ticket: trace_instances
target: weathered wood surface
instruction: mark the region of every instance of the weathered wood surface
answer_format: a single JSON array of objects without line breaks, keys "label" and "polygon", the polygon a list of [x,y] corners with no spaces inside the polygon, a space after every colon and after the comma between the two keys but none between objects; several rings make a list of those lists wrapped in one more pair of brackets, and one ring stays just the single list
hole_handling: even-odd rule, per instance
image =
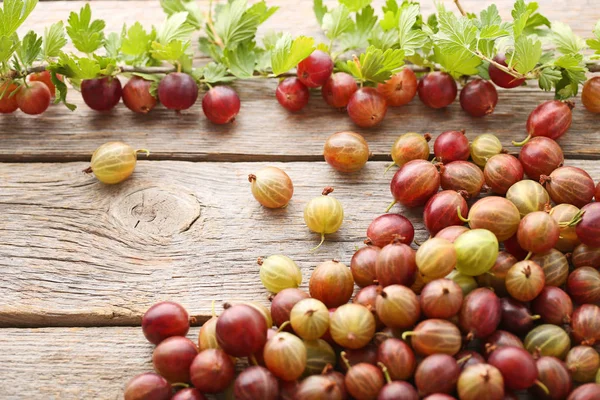
[{"label": "weathered wood surface", "polygon": [[[56,328],[34,329],[2,329],[0,344],[0,373],[3,377],[3,382],[0,386],[0,399],[43,399],[47,400],[86,399],[121,400],[124,387],[130,378],[140,373],[153,371],[151,359],[153,346],[146,341],[139,327],[120,327],[116,328]],[[191,330],[188,336],[191,340],[196,341],[198,328]]]},{"label": "weathered wood surface", "polygon": [[[256,300],[268,305],[267,294],[260,282],[256,257],[283,253],[297,261],[303,272],[305,286],[314,266],[324,260],[335,258],[347,263],[364,238],[367,226],[374,217],[381,214],[391,200],[388,183],[392,175],[383,176],[385,162],[370,162],[363,171],[348,176],[337,173],[324,163],[297,163],[275,164],[285,169],[296,184],[294,197],[286,209],[266,210],[252,198],[246,176],[264,163],[195,163],[164,161],[141,161],[133,177],[119,186],[106,186],[83,174],[84,163],[43,164],[0,164],[0,232],[0,268],[4,273],[1,281],[0,326],[86,326],[138,324],[144,311],[155,302],[170,299],[178,301],[201,320],[209,316],[213,299],[218,305],[227,300]],[[302,215],[304,204],[329,184],[337,189],[333,195],[344,204],[345,220],[339,232],[328,236],[325,244],[315,254],[308,251],[318,243],[319,236],[305,228]],[[420,208],[406,211],[396,205],[393,212],[404,212],[415,225],[417,239],[423,241],[427,236],[422,224]],[[585,168],[597,182],[600,177],[600,165],[594,161],[568,162]]]},{"label": "weathered wood surface", "polygon": [[[38,119],[18,113],[0,118],[0,161],[86,161],[97,146],[109,140],[122,140],[151,150],[155,159],[227,161],[312,161],[321,159],[323,142],[331,133],[343,130],[354,130],[364,134],[376,159],[386,160],[393,141],[401,134],[410,131],[439,133],[446,130],[466,128],[470,138],[482,133],[495,133],[512,152],[517,150],[509,144],[525,136],[525,122],[530,111],[539,103],[552,98],[552,93],[543,93],[537,88],[522,88],[500,92],[499,104],[494,115],[480,119],[471,118],[462,111],[457,101],[445,110],[431,110],[415,99],[409,106],[389,110],[387,118],[379,128],[365,131],[354,126],[347,116],[327,106],[318,92],[314,92],[308,107],[300,113],[292,114],[280,107],[274,96],[277,80],[241,82],[235,85],[242,99],[242,110],[234,125],[217,127],[207,122],[198,104],[190,110],[178,115],[160,107],[147,116],[134,115],[121,104],[109,114],[101,114],[87,108],[76,91],[71,91],[70,100],[80,107],[73,113],[62,106],[54,106]],[[94,17],[106,19],[108,31],[119,31],[125,22],[142,21],[147,25],[160,23],[164,16],[157,1],[99,1],[92,3]],[[597,116],[585,111],[577,99],[573,127],[561,143],[567,156],[573,158],[600,158],[600,131]],[[301,34],[320,35],[310,1],[304,0],[287,1],[277,0],[268,3],[282,7],[261,29],[262,33],[272,30]],[[539,2],[541,10],[552,20],[568,22],[578,34],[589,37],[600,12],[600,3],[595,1],[559,2],[544,0]],[[69,11],[79,9],[84,2],[41,2],[23,28],[41,31],[42,27],[68,16]],[[478,11],[487,6],[486,2],[468,0],[462,2],[467,10]],[[496,2],[504,17],[508,16],[512,1],[504,0]],[[422,2],[425,14],[433,11],[433,2]],[[453,7],[452,1],[447,0],[448,6]]]}]

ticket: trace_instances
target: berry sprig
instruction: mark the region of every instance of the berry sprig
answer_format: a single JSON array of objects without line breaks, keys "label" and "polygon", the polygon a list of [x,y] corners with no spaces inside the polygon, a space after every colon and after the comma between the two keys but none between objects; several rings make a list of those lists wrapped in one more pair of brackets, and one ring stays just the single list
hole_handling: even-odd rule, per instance
[{"label": "berry sprig", "polygon": [[[369,0],[341,0],[333,7],[324,5],[322,0],[314,0],[313,9],[327,40],[320,44],[312,37],[269,32],[259,40],[256,30],[278,10],[262,1],[249,5],[247,0],[233,0],[218,6],[211,2],[205,11],[192,2],[183,0],[161,0],[166,16],[164,22],[147,30],[137,21],[119,32],[105,32],[105,22],[94,18],[89,4],[70,14],[65,24],[61,21],[46,28],[43,37],[31,31],[20,39],[16,32],[37,5],[37,0],[9,0],[4,2],[0,15],[0,112],[12,112],[21,105],[31,113],[43,113],[56,89],[56,102],[62,102],[72,110],[76,107],[66,102],[67,83],[80,90],[87,105],[98,110],[109,110],[122,98],[128,107],[137,112],[150,112],[159,97],[162,104],[178,111],[191,107],[198,98],[192,87],[208,89],[240,79],[283,77],[304,63],[303,74],[314,72],[313,62],[319,61],[327,76],[311,83],[299,76],[301,85],[289,79],[277,97],[286,108],[296,111],[308,101],[308,88],[324,86],[323,96],[334,108],[347,107],[351,118],[361,126],[374,126],[382,119],[388,106],[369,87],[378,86],[388,105],[407,104],[405,99],[392,98],[391,83],[403,71],[404,84],[417,78],[409,69],[417,73],[442,71],[424,78],[419,95],[428,106],[446,107],[456,96],[456,79],[466,82],[472,76],[492,81],[501,87],[515,87],[530,79],[537,80],[541,89],[555,92],[557,100],[575,96],[588,71],[600,70],[592,61],[600,57],[600,21],[594,28],[593,37],[586,40],[575,35],[567,24],[550,21],[538,12],[538,3],[516,0],[509,21],[502,21],[494,4],[477,15],[470,13],[456,1],[459,16],[439,4],[436,13],[424,18],[418,2],[387,0],[378,17]],[[480,88],[489,94],[485,107],[472,115],[493,112],[495,89],[479,82],[472,86],[465,97],[477,97]],[[237,113],[238,95],[225,90],[227,109],[213,114],[225,114],[217,120],[230,122]],[[197,66],[192,62],[198,51],[211,59],[206,65]],[[135,87],[121,87],[119,76],[134,77]],[[365,103],[372,103],[369,117],[355,115]],[[179,104],[169,107],[169,97],[177,98],[188,97]],[[85,98],[104,97],[102,104],[90,104]],[[37,80],[47,85],[50,95],[40,85],[31,83]],[[208,98],[204,109],[218,103]],[[191,38],[198,31],[201,37],[197,43]],[[38,103],[34,108],[24,104],[34,100]],[[299,98],[300,104],[290,104],[291,98]],[[69,41],[76,52],[66,51]],[[428,101],[433,97],[441,97],[441,102]],[[164,82],[164,75],[177,74]],[[361,87],[356,91],[350,78]],[[590,56],[585,51],[589,48],[596,52]],[[332,72],[338,80],[327,79]],[[341,90],[342,99],[335,98]]]}]

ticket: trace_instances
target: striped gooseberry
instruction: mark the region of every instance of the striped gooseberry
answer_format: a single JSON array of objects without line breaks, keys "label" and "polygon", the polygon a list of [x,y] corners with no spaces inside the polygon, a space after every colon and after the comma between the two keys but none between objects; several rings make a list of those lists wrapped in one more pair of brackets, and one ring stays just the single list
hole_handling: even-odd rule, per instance
[{"label": "striped gooseberry", "polygon": [[436,279],[426,284],[422,290],[419,298],[421,310],[424,315],[429,318],[449,319],[458,314],[460,310],[463,300],[463,293],[459,285],[451,280],[447,279]]},{"label": "striped gooseberry", "polygon": [[350,265],[350,269],[355,283],[362,288],[375,284],[376,276],[375,268],[377,258],[381,249],[376,246],[366,246],[356,251],[352,257]]},{"label": "striped gooseberry", "polygon": [[561,286],[566,283],[569,273],[569,263],[567,257],[559,251],[555,249],[550,249],[549,251],[542,253],[538,253],[532,256],[529,260],[534,262],[542,268],[545,276],[545,286]]},{"label": "striped gooseberry", "polygon": [[329,308],[335,308],[347,303],[350,299],[353,293],[354,287],[354,281],[350,269],[344,264],[336,260],[322,262],[316,267],[311,276],[309,283],[309,292],[311,297],[321,301]]},{"label": "striped gooseberry", "polygon": [[149,156],[148,150],[135,150],[130,146],[122,142],[109,142],[102,145],[95,150],[91,158],[90,167],[83,171],[87,173],[94,173],[94,176],[103,183],[108,184],[116,184],[122,182],[132,175],[137,162],[137,153],[142,152]]},{"label": "striped gooseberry", "polygon": [[465,191],[468,195],[468,197],[473,198],[477,197],[481,191],[485,181],[483,171],[476,165],[467,161],[455,161],[450,163],[440,166],[440,182],[442,189],[446,190]]},{"label": "striped gooseberry", "polygon": [[429,107],[436,109],[447,107],[449,105],[454,101],[457,95],[457,86],[456,82],[452,76],[445,72],[436,71],[429,73],[420,79],[418,85],[418,94],[421,101]]},{"label": "striped gooseberry", "polygon": [[457,261],[457,257],[455,248],[453,244],[447,240],[438,238],[432,238],[422,243],[417,251],[415,257],[415,262],[420,274],[422,275],[425,281],[443,278],[451,272],[455,268]]},{"label": "striped gooseberry", "polygon": [[425,356],[439,353],[450,355],[455,355],[460,351],[462,344],[462,339],[460,331],[453,323],[442,319],[427,319],[418,324],[412,331],[407,331],[402,334],[402,338],[405,340],[410,337],[410,343],[415,352],[420,355]]},{"label": "striped gooseberry", "polygon": [[572,204],[559,204],[552,208],[549,213],[552,218],[558,223],[560,235],[555,247],[558,250],[562,252],[573,252],[576,246],[580,244],[580,240],[577,236],[575,226],[571,226],[570,222],[574,220],[580,210]]},{"label": "striped gooseberry", "polygon": [[593,268],[600,269],[600,247],[593,247],[583,243],[576,246],[572,254],[571,260],[575,268],[581,268],[579,267],[589,266]]},{"label": "striped gooseberry", "polygon": [[379,253],[376,260],[375,269],[376,278],[381,286],[385,287],[396,284],[408,286],[414,282],[417,269],[415,258],[415,251],[410,247],[402,243],[392,243],[383,247]]},{"label": "striped gooseberry", "polygon": [[420,316],[420,307],[418,299],[414,292],[405,286],[395,284],[384,288],[380,288],[376,303],[376,311],[379,318],[387,327],[398,329],[403,329],[411,327],[417,322]]},{"label": "striped gooseberry", "polygon": [[279,378],[285,381],[292,381],[298,379],[303,373],[307,364],[307,351],[303,341],[293,334],[286,332],[279,332],[264,345],[263,355],[265,364],[269,371]]},{"label": "striped gooseberry", "polygon": [[370,224],[367,230],[367,239],[365,243],[382,248],[387,245],[395,241],[409,245],[413,242],[414,236],[414,227],[410,220],[403,216],[398,214],[384,214],[375,218]]},{"label": "striped gooseberry", "polygon": [[239,357],[249,356],[255,353],[265,345],[267,338],[267,321],[260,311],[250,305],[242,304],[231,305],[226,303],[224,306],[225,309],[217,320],[216,327],[216,335],[219,346],[227,353],[232,356]]},{"label": "striped gooseberry", "polygon": [[457,256],[457,260],[456,269],[461,273],[466,275],[475,276],[480,275],[490,270],[495,263],[498,253],[498,241],[495,234],[485,229],[474,229],[466,232],[461,235],[455,240],[454,245]]},{"label": "striped gooseberry", "polygon": [[474,203],[469,210],[468,217],[464,222],[468,222],[471,229],[485,229],[493,233],[499,242],[507,240],[517,232],[521,219],[519,211],[513,203],[503,197],[495,196],[490,196],[481,199]]},{"label": "striped gooseberry", "polygon": [[337,308],[330,318],[330,333],[334,341],[342,347],[352,349],[358,349],[362,348],[368,344],[374,336],[376,328],[375,319],[371,311],[366,307],[359,304],[345,304]]},{"label": "striped gooseberry", "polygon": [[408,380],[413,376],[416,366],[416,359],[413,351],[409,345],[402,340],[395,338],[390,338],[383,341],[379,346],[377,352],[377,361],[385,365],[392,380]]},{"label": "striped gooseberry", "polygon": [[430,151],[428,142],[431,140],[431,134],[426,134],[422,135],[414,132],[410,132],[402,135],[393,143],[391,150],[391,156],[394,162],[388,169],[394,165],[401,167],[407,163],[414,160],[428,160]]},{"label": "striped gooseberry", "polygon": [[545,277],[544,272],[540,266],[531,260],[525,260],[517,263],[510,268],[507,273],[505,282],[507,290],[511,296],[517,300],[524,302],[527,302],[532,300],[539,295],[545,285]]},{"label": "striped gooseberry", "polygon": [[537,182],[530,180],[522,180],[510,187],[506,194],[506,198],[512,202],[516,206],[520,213],[521,217],[536,211],[541,211],[545,209],[546,205],[550,203],[550,198],[548,192]]},{"label": "striped gooseberry", "polygon": [[333,197],[328,195],[333,192],[333,187],[326,187],[323,191],[321,196],[311,199],[306,205],[304,209],[304,220],[308,228],[312,231],[321,234],[321,242],[312,250],[315,250],[323,244],[326,234],[335,233],[340,227],[343,221],[344,217],[343,207],[340,201]]},{"label": "striped gooseberry", "polygon": [[596,247],[600,247],[600,202],[594,202],[585,206],[581,209],[582,215],[576,227],[576,233],[581,242],[589,246]]},{"label": "striped gooseberry", "polygon": [[285,289],[290,288],[296,288],[302,283],[302,275],[300,270],[294,261],[288,257],[283,255],[272,255],[265,259],[259,258],[258,263],[260,267],[259,272],[261,281],[266,289],[271,292],[276,294]]},{"label": "striped gooseberry", "polygon": [[393,75],[384,83],[379,83],[377,87],[378,92],[384,96],[389,106],[395,107],[404,105],[410,102],[416,95],[418,84],[416,76],[412,69],[404,67],[400,72]]},{"label": "striped gooseberry", "polygon": [[563,360],[571,346],[571,339],[565,330],[558,326],[550,324],[542,324],[532,329],[526,336],[524,342],[525,349],[531,353],[538,353],[542,356],[552,356]]},{"label": "striped gooseberry", "polygon": [[504,296],[508,295],[506,288],[505,281],[507,272],[517,261],[517,259],[509,253],[505,251],[500,251],[494,264],[488,272],[475,277],[480,287],[491,287],[498,296]]},{"label": "striped gooseberry", "polygon": [[565,358],[565,362],[570,373],[574,381],[581,383],[593,382],[595,380],[596,374],[600,367],[600,356],[596,350],[590,346],[579,345],[581,346],[576,346],[570,349]]},{"label": "striped gooseberry", "polygon": [[320,339],[314,340],[305,340],[304,343],[306,350],[306,367],[302,375],[304,377],[321,374],[328,365],[335,365],[337,359],[336,354],[331,345],[324,340]]},{"label": "striped gooseberry", "polygon": [[533,312],[540,317],[543,322],[550,324],[558,325],[569,324],[573,313],[573,304],[571,299],[567,293],[558,287],[550,286],[546,286],[536,298],[531,303],[531,307]]},{"label": "striped gooseberry", "polygon": [[565,399],[571,391],[572,387],[572,379],[566,366],[562,361],[555,357],[542,356],[536,359],[536,364],[538,371],[538,380],[543,384],[544,384],[550,393],[549,395],[542,390],[540,386],[533,386],[530,390],[537,398],[545,400],[552,400]]},{"label": "striped gooseberry", "polygon": [[516,157],[508,154],[498,154],[491,157],[486,163],[483,171],[485,182],[490,189],[495,193],[501,195],[505,195],[509,188],[514,184],[523,179],[524,171],[522,165]]},{"label": "striped gooseberry", "polygon": [[434,154],[436,159],[441,162],[446,164],[455,161],[467,161],[470,155],[469,141],[465,134],[465,130],[459,131],[446,131],[442,133],[435,139],[434,146]]},{"label": "striped gooseberry", "polygon": [[444,190],[437,193],[429,199],[424,208],[423,215],[423,223],[431,235],[436,235],[441,231],[446,228],[454,226],[460,226],[464,224],[457,212],[459,208],[461,216],[468,214],[468,205],[465,199],[466,192],[459,192],[452,190]]},{"label": "striped gooseberry", "polygon": [[458,379],[457,384],[458,395],[461,400],[479,400],[484,398],[488,400],[505,400],[504,380],[500,371],[495,367],[490,364],[478,364],[472,365],[463,370]]},{"label": "striped gooseberry", "polygon": [[390,184],[391,192],[395,200],[388,208],[388,210],[397,202],[407,207],[415,207],[425,205],[430,198],[438,191],[440,184],[440,175],[436,166],[425,160],[414,160],[407,163],[395,173]]},{"label": "striped gooseberry", "polygon": [[329,328],[330,319],[329,316],[329,311],[325,305],[319,300],[311,298],[307,298],[296,303],[291,310],[290,315],[290,322],[295,333],[305,340],[314,340],[320,338]]},{"label": "striped gooseberry", "polygon": [[505,152],[500,141],[495,135],[489,134],[483,134],[476,137],[470,145],[470,151],[471,157],[474,163],[481,167],[485,167],[488,160],[495,155]]},{"label": "striped gooseberry", "polygon": [[519,244],[523,249],[533,253],[542,253],[548,251],[554,247],[558,240],[560,235],[559,225],[556,222],[547,212],[541,211],[536,211],[525,215],[519,224],[517,232],[517,237]]},{"label": "striped gooseberry", "polygon": [[524,141],[519,143],[514,143],[517,145],[527,142],[531,137],[544,136],[555,140],[562,136],[567,131],[571,125],[572,119],[572,110],[575,104],[569,101],[550,100],[544,102],[536,107],[530,114],[527,121],[526,128],[528,135]]},{"label": "striped gooseberry", "polygon": [[523,335],[529,332],[533,327],[536,320],[541,317],[532,315],[528,306],[524,303],[509,297],[504,297],[500,299],[501,303],[501,309],[502,313],[501,320],[499,327],[501,329],[519,335]]},{"label": "striped gooseberry", "polygon": [[576,167],[567,166],[560,167],[553,171],[549,176],[543,175],[540,177],[540,181],[545,187],[554,203],[559,204],[571,204],[577,207],[582,207],[591,202],[594,196],[595,187],[594,182],[588,173],[582,169]]},{"label": "striped gooseberry", "polygon": [[519,159],[524,171],[530,179],[538,181],[542,175],[550,175],[556,169],[562,166],[564,162],[564,156],[561,147],[552,139],[541,136],[533,138],[522,147],[519,154]]},{"label": "striped gooseberry", "polygon": [[464,298],[459,315],[459,324],[462,330],[467,333],[467,339],[478,338],[484,338],[492,334],[496,329],[501,321],[502,313],[500,300],[495,293],[486,288],[479,288],[474,290]]},{"label": "striped gooseberry", "polygon": [[368,145],[363,136],[357,133],[347,131],[335,133],[328,138],[325,143],[323,152],[325,160],[328,164],[338,171],[343,172],[356,172],[363,168],[367,162],[370,154]]},{"label": "striped gooseberry", "polygon": [[326,103],[332,107],[341,109],[347,106],[352,95],[358,90],[358,86],[354,77],[351,75],[344,72],[336,72],[326,81],[321,90],[322,96]]},{"label": "striped gooseberry", "polygon": [[569,274],[566,286],[566,290],[574,301],[579,304],[591,304],[600,303],[600,272],[594,268],[590,267],[581,267],[576,269]]},{"label": "striped gooseberry", "polygon": [[254,197],[259,203],[268,208],[280,208],[286,206],[292,197],[294,190],[293,184],[289,176],[282,169],[275,167],[266,167],[253,174],[248,175],[248,179],[251,184],[251,190]]},{"label": "striped gooseberry", "polygon": [[443,354],[434,354],[428,356],[421,361],[417,367],[414,378],[419,394],[426,395],[437,393],[451,393],[455,390],[457,381],[461,372],[460,368],[456,361],[451,355]]}]

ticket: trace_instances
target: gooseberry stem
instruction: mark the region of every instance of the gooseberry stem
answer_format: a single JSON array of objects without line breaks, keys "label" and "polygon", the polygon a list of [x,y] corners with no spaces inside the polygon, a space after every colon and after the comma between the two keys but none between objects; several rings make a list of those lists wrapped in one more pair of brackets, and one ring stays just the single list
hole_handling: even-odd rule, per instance
[{"label": "gooseberry stem", "polygon": [[347,353],[344,351],[343,350],[340,354],[341,358],[348,370],[352,367],[347,358]]},{"label": "gooseberry stem", "polygon": [[550,393],[550,392],[548,388],[544,383],[539,380],[536,380],[535,383],[535,385],[539,386],[548,396]]},{"label": "gooseberry stem", "polygon": [[415,332],[413,331],[407,331],[402,334],[402,339],[405,340],[406,340],[406,338],[410,336],[414,336],[415,334]]},{"label": "gooseberry stem", "polygon": [[515,147],[516,146],[520,147],[524,145],[531,139],[531,135],[528,135],[524,140],[520,142],[514,141],[512,141],[512,143]]},{"label": "gooseberry stem", "polygon": [[473,357],[471,356],[473,355],[469,354],[464,357],[458,360],[457,359],[457,364],[461,364],[467,361]]},{"label": "gooseberry stem", "polygon": [[188,388],[191,386],[189,384],[181,382],[177,382],[170,385],[173,387],[177,387]]},{"label": "gooseberry stem", "polygon": [[150,154],[150,151],[146,149],[139,149],[135,150],[135,152],[136,154],[140,153],[144,153],[146,156],[147,158]]},{"label": "gooseberry stem", "polygon": [[395,199],[386,209],[385,211],[386,213],[390,211],[391,209],[397,202]]},{"label": "gooseberry stem", "polygon": [[288,320],[281,324],[281,326],[279,327],[277,332],[279,333],[280,332],[287,327],[290,323],[290,321]]},{"label": "gooseberry stem", "polygon": [[310,250],[311,253],[314,252],[321,247],[321,246],[324,242],[325,238],[325,234],[323,233],[321,233],[321,240],[319,244],[315,247]]},{"label": "gooseberry stem", "polygon": [[468,223],[471,221],[468,219],[466,219],[462,216],[461,211],[461,207],[459,206],[457,206],[457,212],[459,219],[463,222]]},{"label": "gooseberry stem", "polygon": [[585,210],[579,210],[573,217],[570,221],[563,222],[559,223],[560,228],[561,227],[574,227],[580,223],[582,221]]},{"label": "gooseberry stem", "polygon": [[529,252],[525,258],[524,261],[526,261],[530,259],[533,254],[532,252]]},{"label": "gooseberry stem", "polygon": [[250,354],[249,359],[252,364],[252,365],[257,366],[258,364],[258,362],[255,356]]},{"label": "gooseberry stem", "polygon": [[378,362],[377,365],[379,366],[383,373],[386,381],[387,383],[391,383],[392,381],[391,377],[387,368],[382,362]]},{"label": "gooseberry stem", "polygon": [[536,314],[537,315],[532,315],[531,318],[532,321],[537,320],[538,320],[542,317],[541,316]]},{"label": "gooseberry stem", "polygon": [[391,163],[385,170],[383,175],[385,175],[392,167],[396,165],[395,163]]}]

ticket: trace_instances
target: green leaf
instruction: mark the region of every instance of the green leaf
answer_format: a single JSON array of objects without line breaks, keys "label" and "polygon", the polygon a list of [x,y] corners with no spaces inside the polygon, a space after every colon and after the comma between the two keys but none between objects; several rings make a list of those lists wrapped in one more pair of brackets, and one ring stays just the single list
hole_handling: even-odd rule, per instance
[{"label": "green leaf", "polygon": [[62,102],[70,111],[74,111],[77,107],[73,104],[68,103],[66,99],[67,93],[67,87],[65,83],[57,77],[56,72],[51,71],[51,82],[56,86],[56,91],[54,103],[57,104]]},{"label": "green leaf", "polygon": [[79,14],[72,12],[70,13],[66,30],[76,49],[84,53],[92,53],[99,49],[102,45],[104,40],[104,34],[105,22],[101,20],[91,20],[92,15],[89,3],[82,7]]},{"label": "green leaf", "polygon": [[390,12],[395,13],[400,9],[396,0],[386,0],[386,2],[384,6],[382,7],[382,11],[385,13]]},{"label": "green leaf", "polygon": [[390,48],[396,48],[397,44],[399,32],[395,29],[385,31],[379,26],[375,26],[371,33],[369,40],[369,44],[384,51]]},{"label": "green leaf", "polygon": [[135,58],[139,58],[145,55],[149,52],[151,43],[156,37],[156,32],[147,33],[143,27],[139,22],[135,22],[126,32],[126,35],[122,38],[121,49],[122,53]]},{"label": "green leaf", "polygon": [[439,7],[438,14],[439,32],[434,36],[438,39],[437,45],[442,53],[446,53],[463,52],[464,49],[472,51],[476,45],[477,35],[477,29],[471,20],[465,17],[458,18],[452,13],[446,11],[443,7]]},{"label": "green leaf", "polygon": [[339,0],[339,3],[343,5],[351,12],[357,12],[370,5],[372,0]]},{"label": "green leaf", "polygon": [[596,24],[593,32],[595,36],[595,38],[587,40],[587,44],[591,49],[595,51],[595,56],[592,57],[595,58],[599,58],[600,54],[600,19]]},{"label": "green leaf", "polygon": [[170,42],[177,41],[181,42],[189,40],[193,31],[195,30],[194,27],[186,22],[188,14],[187,12],[178,12],[180,13],[175,13],[167,17],[165,21],[158,30],[156,38],[159,43],[163,45],[168,45]]},{"label": "green leaf", "polygon": [[6,63],[10,59],[14,52],[17,48],[19,43],[15,33],[12,37],[0,36],[0,63]]},{"label": "green leaf", "polygon": [[527,24],[529,17],[533,11],[525,4],[524,0],[517,0],[511,13],[514,19],[513,26],[513,36],[515,40],[522,34]]},{"label": "green leaf", "polygon": [[489,71],[489,63],[485,61],[484,60],[477,68],[477,75],[479,75],[482,79],[489,80],[490,80]]},{"label": "green leaf", "polygon": [[310,37],[300,36],[293,40],[290,34],[286,34],[279,39],[271,54],[272,70],[275,75],[279,75],[297,66],[299,62],[300,62],[309,56],[314,50],[314,39]]},{"label": "green leaf", "polygon": [[46,27],[44,33],[42,53],[44,58],[46,59],[54,57],[58,57],[62,48],[67,44],[67,40],[65,36],[64,26],[62,21],[53,24],[49,27],[50,28]]},{"label": "green leaf", "polygon": [[65,53],[61,53],[57,61],[48,66],[49,70],[63,75],[68,78],[81,80],[86,79],[93,79],[99,76],[102,69],[97,58],[80,58],[76,56],[70,56]]},{"label": "green leaf", "polygon": [[313,10],[314,12],[319,25],[322,25],[324,16],[328,11],[328,7],[323,4],[323,0],[314,0],[313,3]]},{"label": "green leaf", "polygon": [[578,91],[579,84],[574,80],[571,79],[567,71],[562,71],[562,76],[561,80],[556,83],[555,88],[555,97],[558,99],[567,99],[576,95]]},{"label": "green leaf", "polygon": [[121,35],[114,32],[111,32],[106,39],[104,45],[105,50],[106,48],[106,53],[108,57],[114,58],[118,57],[121,49],[122,43],[122,39]]},{"label": "green leaf", "polygon": [[500,16],[496,5],[492,3],[488,8],[481,11],[479,20],[480,20],[482,27],[493,26],[498,26],[503,22]]},{"label": "green leaf", "polygon": [[585,41],[581,38],[575,35],[567,24],[560,22],[554,22],[552,26],[551,38],[558,51],[563,54],[578,53],[585,48]]},{"label": "green leaf", "polygon": [[41,52],[42,42],[42,38],[38,36],[35,32],[29,31],[24,37],[21,43],[17,52],[19,57],[21,61],[24,65],[24,67],[30,67],[33,63],[38,57]]},{"label": "green leaf", "polygon": [[185,43],[179,40],[174,40],[165,45],[159,42],[152,42],[151,47],[151,51],[152,57],[158,60],[168,61],[173,63],[178,61],[182,57],[184,56],[190,45],[189,41]]},{"label": "green leaf", "polygon": [[328,38],[332,40],[339,38],[342,34],[351,30],[354,24],[349,14],[349,10],[343,5],[335,8],[323,16],[322,28],[325,32]]},{"label": "green leaf", "polygon": [[[257,2],[247,9],[247,0],[234,0],[229,2],[219,9],[214,24],[215,30],[225,46],[233,49],[239,44],[254,39],[258,26],[271,16],[277,9],[277,7],[267,7],[264,1]],[[214,42],[216,39],[209,28],[208,32]]]},{"label": "green leaf", "polygon": [[356,78],[363,82],[370,81],[368,82],[382,83],[388,80],[392,74],[398,71],[404,64],[404,60],[405,54],[403,50],[395,49],[389,49],[384,52],[380,49],[370,46],[360,57],[358,60],[347,60],[347,67]]},{"label": "green leaf", "polygon": [[556,69],[552,67],[548,67],[540,70],[539,79],[539,86],[542,90],[549,91],[557,84],[557,82],[561,80],[562,76],[561,71]]},{"label": "green leaf", "polygon": [[172,15],[179,12],[188,12],[186,22],[190,25],[197,29],[201,29],[204,19],[202,13],[200,9],[195,1],[173,0],[160,0],[160,4],[164,11],[168,15]]},{"label": "green leaf", "polygon": [[210,84],[214,84],[222,82],[230,82],[236,79],[234,77],[228,76],[227,72],[227,68],[225,65],[212,62],[208,64],[201,70],[202,74],[202,82]]},{"label": "green leaf", "polygon": [[428,36],[420,29],[413,29],[414,26],[420,13],[420,9],[418,4],[413,4],[409,3],[408,5],[402,7],[400,11],[399,23],[398,27],[399,31],[399,40],[400,48],[409,56],[415,53],[417,50],[422,48],[429,40]]},{"label": "green leaf", "polygon": [[368,6],[356,14],[356,22],[351,30],[343,35],[341,39],[343,48],[346,49],[352,49],[363,48],[367,46],[369,37],[377,21],[377,17],[374,15],[375,11],[372,7]]},{"label": "green leaf", "polygon": [[542,54],[541,43],[539,40],[535,40],[526,36],[520,36],[517,40],[515,44],[514,56],[513,61],[514,69],[518,72],[525,75],[526,74],[533,70],[540,60]]},{"label": "green leaf", "polygon": [[456,77],[463,75],[473,75],[478,73],[478,67],[482,64],[481,60],[466,49],[464,49],[451,53],[444,53],[438,46],[434,46],[434,53],[433,60],[442,66],[444,70]]},{"label": "green leaf", "polygon": [[399,16],[397,12],[390,11],[386,11],[388,12],[385,12],[383,18],[379,21],[380,25],[380,27],[385,31],[387,31],[398,28],[399,18]]},{"label": "green leaf", "polygon": [[11,37],[24,22],[36,6],[38,2],[37,0],[4,0],[2,8],[0,10],[0,37]]},{"label": "green leaf", "polygon": [[232,74],[241,79],[250,77],[254,74],[257,58],[254,48],[254,43],[249,43],[239,47],[234,51],[226,49],[224,53],[227,64]]}]

